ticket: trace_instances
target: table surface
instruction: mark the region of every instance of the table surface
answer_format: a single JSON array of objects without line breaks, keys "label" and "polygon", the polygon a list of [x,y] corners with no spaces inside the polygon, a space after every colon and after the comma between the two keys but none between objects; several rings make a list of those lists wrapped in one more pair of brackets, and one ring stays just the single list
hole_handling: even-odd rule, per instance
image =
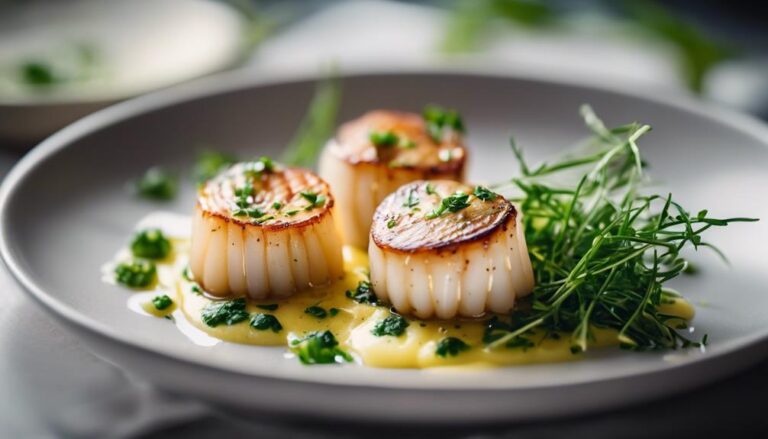
[{"label": "table surface", "polygon": [[[555,437],[567,431],[569,438],[666,437],[673,433],[676,438],[698,437],[748,431],[759,437],[768,435],[768,416],[764,416],[764,396],[768,396],[768,360],[736,376],[686,394],[628,409],[585,417],[519,425],[469,426],[443,429],[439,426],[399,429],[397,425],[375,426],[307,423],[297,419],[233,419],[200,402],[162,393],[92,354],[73,336],[48,316],[20,290],[4,267],[0,267],[0,287],[5,299],[0,310],[0,402],[0,437],[164,437],[176,435],[190,437],[255,434],[262,438],[281,437],[313,438],[366,436],[371,437],[443,437],[534,438]],[[342,3],[306,20],[302,25],[281,33],[264,44],[248,68],[259,69],[314,69],[331,57],[345,66],[375,65],[376,61],[369,56],[378,43],[384,52],[396,48],[399,62],[423,61],[436,41],[441,16],[428,8],[374,1]],[[645,81],[646,86],[673,88],[680,85],[665,78],[669,70],[650,54],[644,52],[646,66],[622,78],[629,82]],[[400,22],[400,26],[384,38],[381,34],[370,36],[370,28],[353,18],[373,13],[384,22]],[[0,150],[0,175],[4,176],[23,153]],[[511,51],[515,60],[536,58],[524,44]],[[556,53],[550,61],[534,60],[530,68],[542,68],[548,63],[570,64]],[[622,76],[621,68],[608,74]],[[285,55],[300,52],[302,56]]]}]

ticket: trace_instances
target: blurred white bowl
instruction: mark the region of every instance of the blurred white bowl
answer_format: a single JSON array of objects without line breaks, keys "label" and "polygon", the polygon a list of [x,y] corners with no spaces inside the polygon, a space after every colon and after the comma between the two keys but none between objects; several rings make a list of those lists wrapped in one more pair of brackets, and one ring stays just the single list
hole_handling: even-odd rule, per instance
[{"label": "blurred white bowl", "polygon": [[[221,3],[203,0],[70,0],[72,1],[27,2],[4,8],[0,14],[0,145],[22,145],[27,146],[84,115],[114,102],[233,66],[243,57],[246,22],[236,10]],[[22,68],[37,63],[63,73],[69,78],[49,85],[31,85],[22,80]]]}]

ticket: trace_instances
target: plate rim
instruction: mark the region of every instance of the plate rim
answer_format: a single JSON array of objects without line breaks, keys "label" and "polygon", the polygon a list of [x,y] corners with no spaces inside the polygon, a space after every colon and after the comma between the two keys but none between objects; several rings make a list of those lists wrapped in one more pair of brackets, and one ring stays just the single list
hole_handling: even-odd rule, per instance
[{"label": "plate rim", "polygon": [[[600,378],[562,383],[557,382],[529,385],[517,383],[514,387],[489,387],[475,383],[463,384],[461,379],[456,386],[435,385],[428,382],[418,386],[402,383],[361,383],[339,380],[317,379],[310,375],[268,374],[252,372],[201,362],[178,353],[161,350],[126,336],[110,326],[91,319],[87,315],[47,292],[23,266],[16,257],[6,237],[10,235],[8,206],[33,169],[84,136],[124,120],[152,111],[198,99],[248,88],[282,85],[318,80],[323,76],[315,72],[273,72],[254,77],[253,71],[242,69],[210,76],[151,93],[113,105],[80,119],[55,133],[36,146],[13,167],[0,186],[0,256],[14,279],[21,286],[23,291],[56,317],[71,325],[109,342],[120,344],[123,349],[128,348],[187,365],[204,368],[217,373],[235,374],[246,377],[279,380],[306,384],[399,390],[482,391],[503,391],[547,389],[603,383],[631,377],[648,377],[656,374],[673,372],[722,359],[749,347],[768,340],[768,327],[737,339],[718,349],[716,353],[700,356],[691,361],[669,364],[665,367],[625,374],[608,375]],[[716,120],[754,138],[768,148],[768,126],[754,117],[698,100],[686,95],[670,95],[659,92],[633,91],[614,83],[599,82],[581,78],[566,77],[553,72],[530,74],[532,72],[458,66],[417,66],[386,69],[347,69],[339,75],[340,79],[373,76],[390,76],[409,75],[464,76],[482,79],[508,79],[590,89],[670,107],[677,110]]]}]

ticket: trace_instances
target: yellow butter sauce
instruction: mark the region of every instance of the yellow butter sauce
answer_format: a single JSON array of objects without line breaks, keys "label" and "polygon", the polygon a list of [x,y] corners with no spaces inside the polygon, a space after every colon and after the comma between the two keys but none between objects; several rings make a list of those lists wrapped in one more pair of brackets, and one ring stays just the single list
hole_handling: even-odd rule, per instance
[{"label": "yellow butter sauce", "polygon": [[[339,347],[350,353],[362,364],[373,367],[400,368],[423,368],[439,366],[494,366],[567,361],[582,358],[582,354],[571,354],[569,335],[550,335],[538,331],[526,337],[533,343],[533,347],[485,349],[482,341],[486,320],[422,321],[405,316],[410,324],[402,336],[376,336],[371,332],[376,323],[391,315],[387,307],[358,303],[346,296],[346,291],[355,289],[360,281],[367,280],[368,259],[366,253],[351,247],[344,248],[345,277],[334,284],[305,292],[277,301],[248,302],[247,310],[250,314],[261,313],[275,315],[284,329],[278,332],[253,329],[247,320],[231,325],[209,326],[202,321],[202,310],[212,302],[185,273],[188,242],[182,239],[173,239],[175,252],[171,257],[157,264],[159,281],[155,292],[138,294],[146,295],[140,307],[150,314],[163,317],[171,311],[178,327],[194,341],[198,338],[190,327],[213,338],[230,342],[256,345],[289,346],[289,340],[303,337],[309,332],[330,330],[340,343]],[[453,356],[441,357],[436,354],[437,344],[446,337],[457,337],[469,345],[470,349]],[[663,306],[665,314],[678,316],[683,320],[693,319],[693,308],[688,302],[679,299]],[[618,340],[614,331],[593,328],[592,347],[618,345]],[[162,291],[174,299],[174,307],[167,312],[158,312],[152,309],[151,298]],[[323,320],[306,313],[305,308],[319,305],[329,313]],[[278,305],[276,310],[263,309],[258,305]],[[335,309],[335,315],[330,315],[330,309]]]}]

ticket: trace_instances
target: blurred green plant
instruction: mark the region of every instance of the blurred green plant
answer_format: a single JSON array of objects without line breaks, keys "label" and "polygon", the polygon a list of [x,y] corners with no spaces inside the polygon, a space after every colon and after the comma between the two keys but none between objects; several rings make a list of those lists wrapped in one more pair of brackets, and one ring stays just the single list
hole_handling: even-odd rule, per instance
[{"label": "blurred green plant", "polygon": [[307,111],[298,129],[293,138],[289,143],[281,157],[281,162],[291,165],[309,167],[314,165],[318,155],[328,138],[332,136],[335,129],[337,117],[341,96],[341,87],[338,78],[333,74],[318,84]]},{"label": "blurred green plant", "polygon": [[[654,42],[671,46],[678,52],[678,68],[681,76],[691,90],[697,93],[701,92],[705,76],[715,65],[739,55],[737,50],[709,36],[697,26],[655,0],[623,0],[619,3],[605,2],[606,9],[616,11],[618,15],[605,15],[610,20],[618,20],[638,30],[641,35]],[[557,2],[546,2],[541,0],[458,0],[450,13],[440,49],[446,53],[468,52],[481,48],[492,21],[500,19],[529,30],[541,30],[554,28],[562,22],[567,13],[566,8],[556,8]]]}]

